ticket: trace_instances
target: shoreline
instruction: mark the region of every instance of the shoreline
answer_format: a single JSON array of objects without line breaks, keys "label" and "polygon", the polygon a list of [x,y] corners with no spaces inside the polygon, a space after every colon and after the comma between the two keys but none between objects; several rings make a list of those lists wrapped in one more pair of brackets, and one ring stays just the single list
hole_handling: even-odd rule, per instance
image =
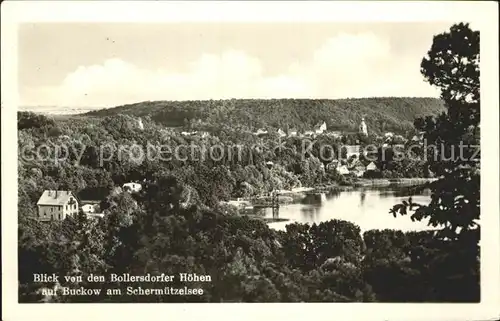
[{"label": "shoreline", "polygon": [[[289,190],[280,190],[279,192],[278,201],[280,205],[285,205],[304,197],[308,194],[315,193],[327,193],[333,191],[343,191],[363,187],[389,187],[393,186],[395,187],[418,186],[438,180],[435,178],[408,178],[386,179],[363,179],[355,180],[352,184],[346,185],[332,184],[313,187],[302,187]],[[253,198],[242,198],[230,200],[227,204],[235,206],[239,209],[243,209],[246,207],[254,207],[256,200],[267,200],[271,197],[265,194],[261,194]]]},{"label": "shoreline", "polygon": [[313,188],[311,191],[317,193],[328,192],[334,190],[349,190],[354,188],[365,187],[389,187],[393,186],[395,187],[418,186],[433,182],[437,180],[437,178],[408,178],[386,179],[382,178],[372,179],[361,178],[348,185],[344,185],[332,184]]},{"label": "shoreline", "polygon": [[383,186],[417,186],[436,181],[438,178],[407,178],[385,179],[361,179],[355,182],[354,182],[353,186],[358,187],[372,186],[376,187]]}]

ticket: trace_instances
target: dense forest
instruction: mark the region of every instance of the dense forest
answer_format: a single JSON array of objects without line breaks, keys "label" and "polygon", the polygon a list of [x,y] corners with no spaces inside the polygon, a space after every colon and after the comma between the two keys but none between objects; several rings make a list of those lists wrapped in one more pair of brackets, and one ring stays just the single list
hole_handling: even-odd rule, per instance
[{"label": "dense forest", "polygon": [[[161,182],[169,191],[156,189],[153,197],[149,196],[145,210],[131,208],[132,201],[125,196],[115,200],[115,204],[104,220],[88,220],[83,217],[42,225],[36,221],[24,222],[20,232],[19,273],[21,303],[48,300],[52,302],[354,302],[473,302],[479,299],[477,250],[454,243],[436,240],[431,232],[404,232],[389,230],[360,232],[359,227],[349,222],[335,220],[314,225],[290,224],[285,233],[272,230],[265,223],[244,217],[190,207],[185,209],[174,200],[179,191]],[[105,294],[108,288],[121,288],[124,294],[127,286],[150,288],[161,287],[153,283],[110,282],[100,283],[87,282],[86,278],[90,273],[108,276],[112,273],[138,275],[167,273],[174,275],[185,272],[211,275],[212,283],[195,282],[188,285],[203,288],[204,296],[113,296]],[[60,296],[44,298],[38,289],[43,286],[53,287],[52,283],[32,284],[33,273],[54,273],[58,275],[82,275],[84,282],[78,283],[60,281],[59,287],[103,289],[100,296]],[[183,287],[183,282],[173,282],[171,286]]]},{"label": "dense forest", "polygon": [[[373,158],[379,169],[372,174],[387,178],[422,177],[427,175],[425,162],[416,156],[422,156],[422,150],[413,149],[414,157],[395,158],[391,148],[379,148],[369,159],[360,154],[359,159],[345,158],[344,138],[319,135],[313,142],[308,138],[294,137],[278,138],[277,134],[261,137],[232,128],[223,128],[205,137],[198,135],[183,136],[179,131],[169,130],[149,119],[141,120],[142,127],[138,126],[139,119],[127,115],[107,116],[102,118],[78,117],[55,120],[46,116],[21,111],[18,115],[19,141],[19,193],[22,205],[34,210],[39,196],[46,189],[52,190],[57,189],[71,190],[83,199],[102,199],[109,195],[109,191],[128,182],[152,182],[160,175],[172,175],[192,191],[190,200],[201,199],[202,203],[212,207],[231,198],[256,196],[275,190],[289,189],[297,187],[351,185],[355,177],[342,175],[328,165],[339,157],[343,163],[359,162],[366,166]],[[162,148],[172,150],[172,155],[162,155]],[[322,150],[325,145],[330,148]],[[354,140],[356,136],[348,138]]]},{"label": "dense forest", "polygon": [[310,130],[318,123],[326,122],[328,129],[339,131],[357,131],[360,120],[364,116],[370,132],[378,134],[386,132],[393,132],[403,134],[414,129],[413,122],[415,118],[437,114],[445,110],[442,100],[431,98],[404,98],[390,97],[382,98],[341,99],[336,100],[316,99],[275,99],[267,100],[245,99],[199,101],[161,101],[145,102],[94,111],[84,114],[90,116],[109,116],[123,114],[140,117],[149,117],[160,124],[170,127],[176,127],[189,126],[197,128],[226,123],[251,129],[264,128],[294,128],[300,131]]},{"label": "dense forest", "polygon": [[[404,232],[392,230],[373,230],[362,232],[357,225],[347,221],[333,220],[316,224],[288,224],[285,231],[276,231],[260,220],[241,215],[233,208],[220,202],[231,198],[256,195],[277,189],[326,184],[349,184],[349,179],[329,169],[315,147],[305,158],[300,149],[302,138],[289,136],[283,143],[273,136],[262,138],[240,130],[243,123],[261,126],[313,124],[325,118],[332,122],[333,108],[325,106],[308,110],[294,107],[295,112],[264,113],[260,104],[255,110],[237,104],[222,111],[206,102],[197,102],[195,107],[184,106],[185,114],[177,114],[178,109],[187,101],[167,108],[161,103],[151,103],[154,107],[133,108],[101,111],[86,115],[56,119],[27,112],[18,113],[19,302],[418,302],[476,302],[480,301],[479,272],[479,161],[469,159],[451,162],[439,160],[441,150],[435,150],[417,161],[387,159],[377,164],[383,171],[422,177],[424,168],[429,168],[440,178],[429,185],[432,195],[430,204],[414,204],[410,199],[387,210],[387,215],[411,215],[413,221],[427,218],[436,231]],[[461,23],[452,27],[449,32],[435,37],[433,46],[422,64],[422,73],[429,82],[441,88],[446,110],[437,116],[424,107],[418,112],[427,117],[409,121],[432,142],[443,144],[446,152],[464,140],[476,144],[479,124],[479,34]],[[128,273],[135,275],[177,274],[182,272],[211,275],[212,282],[189,285],[204,288],[203,296],[110,296],[106,290],[113,288],[125,289],[129,282],[86,282],[86,276]],[[70,190],[83,199],[99,199],[104,218],[89,218],[81,212],[78,216],[45,223],[37,220],[36,202],[44,190]],[[130,151],[120,154],[120,147],[134,145],[147,150],[149,145],[219,147],[217,151],[230,157],[194,159],[184,147],[179,158],[163,159],[157,149],[143,158]],[[197,123],[225,123],[207,136],[185,136],[170,127],[192,122]],[[33,282],[33,273],[83,276],[83,282]],[[81,288],[102,289],[100,296],[61,296],[61,287]],[[382,116],[370,120],[363,107],[347,109],[357,116],[364,114],[368,122],[391,117],[400,125],[404,121],[394,115],[404,115],[407,111],[388,113],[376,110]],[[123,192],[122,184],[130,181],[143,183],[143,189],[137,193]],[[338,139],[325,136],[317,139],[334,146],[333,153],[342,153]],[[449,68],[457,59],[465,64],[458,76]],[[41,287],[57,289],[57,296],[42,296]],[[228,152],[238,144],[243,146],[241,156]],[[150,283],[134,283],[135,287],[155,287]],[[348,124],[348,116],[339,121],[339,128]],[[462,43],[471,43],[466,52],[461,51]],[[169,286],[182,287],[178,280]],[[307,101],[292,100],[296,106]],[[407,99],[396,100],[403,106]],[[364,100],[344,100],[358,103]],[[144,118],[140,126],[137,117]]]}]

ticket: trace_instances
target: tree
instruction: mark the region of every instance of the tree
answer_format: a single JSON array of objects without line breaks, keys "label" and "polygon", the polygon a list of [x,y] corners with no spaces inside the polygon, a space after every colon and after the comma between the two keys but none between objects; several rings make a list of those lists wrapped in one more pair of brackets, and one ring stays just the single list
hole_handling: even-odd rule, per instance
[{"label": "tree", "polygon": [[464,101],[470,103],[479,103],[480,98],[479,65],[480,36],[479,31],[475,31],[471,30],[468,24],[462,23],[451,26],[450,31],[435,36],[431,48],[428,52],[428,56],[424,57],[421,64],[421,72],[430,84],[441,88],[442,99],[448,104],[453,101]]},{"label": "tree", "polygon": [[429,167],[440,179],[430,185],[432,196],[431,204],[424,206],[410,203],[397,205],[393,210],[394,215],[398,212],[404,214],[408,205],[410,209],[417,208],[412,218],[417,220],[428,219],[431,225],[441,227],[440,236],[452,239],[459,238],[461,234],[478,226],[480,208],[479,195],[480,182],[479,167],[479,158],[473,156],[479,144],[478,136],[474,135],[479,126],[480,106],[479,93],[479,32],[471,30],[467,24],[460,23],[451,27],[450,31],[436,36],[427,57],[423,58],[421,72],[429,83],[440,87],[447,111],[436,118],[430,117],[415,122],[425,132],[424,136],[428,145],[432,144],[439,148],[427,148],[427,160]]},{"label": "tree", "polygon": [[22,130],[27,129],[34,128],[51,127],[55,125],[54,120],[45,116],[40,114],[36,114],[32,112],[18,112],[18,130]]},{"label": "tree", "polygon": [[[477,134],[480,125],[479,62],[479,32],[471,30],[467,24],[460,23],[451,27],[449,32],[435,36],[432,46],[422,63],[421,72],[430,84],[438,86],[441,90],[441,95],[447,110],[436,118],[430,117],[415,122],[424,133],[424,138],[429,146],[434,145],[438,148],[427,148],[427,164],[439,179],[429,185],[432,193],[429,205],[414,204],[411,199],[395,206],[391,211],[394,216],[407,214],[408,210],[416,209],[412,216],[412,220],[428,219],[430,225],[439,228],[435,239],[442,242],[446,249],[441,255],[433,257],[428,264],[433,272],[430,282],[437,285],[434,294],[439,300],[462,301],[479,301],[479,225],[478,221],[480,213],[480,160],[478,156],[474,157],[476,150],[479,146],[479,138]],[[460,293],[468,293],[461,297]]]}]

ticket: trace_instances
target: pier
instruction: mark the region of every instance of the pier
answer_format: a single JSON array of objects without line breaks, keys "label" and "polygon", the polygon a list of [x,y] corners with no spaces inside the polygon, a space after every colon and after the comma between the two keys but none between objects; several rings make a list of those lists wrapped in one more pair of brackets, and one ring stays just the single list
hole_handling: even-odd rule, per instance
[{"label": "pier", "polygon": [[252,204],[254,208],[272,208],[272,213],[273,219],[278,219],[279,217],[279,207],[280,209],[279,192],[277,191],[272,191],[270,197],[269,197],[254,199],[252,200]]}]

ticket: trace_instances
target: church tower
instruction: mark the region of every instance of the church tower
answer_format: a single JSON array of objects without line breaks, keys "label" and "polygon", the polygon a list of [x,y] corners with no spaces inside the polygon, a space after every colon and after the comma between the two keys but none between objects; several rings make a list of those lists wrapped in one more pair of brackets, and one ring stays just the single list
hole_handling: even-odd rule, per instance
[{"label": "church tower", "polygon": [[359,126],[359,133],[362,134],[366,136],[368,135],[367,131],[367,127],[365,122],[364,117],[363,117]]}]

